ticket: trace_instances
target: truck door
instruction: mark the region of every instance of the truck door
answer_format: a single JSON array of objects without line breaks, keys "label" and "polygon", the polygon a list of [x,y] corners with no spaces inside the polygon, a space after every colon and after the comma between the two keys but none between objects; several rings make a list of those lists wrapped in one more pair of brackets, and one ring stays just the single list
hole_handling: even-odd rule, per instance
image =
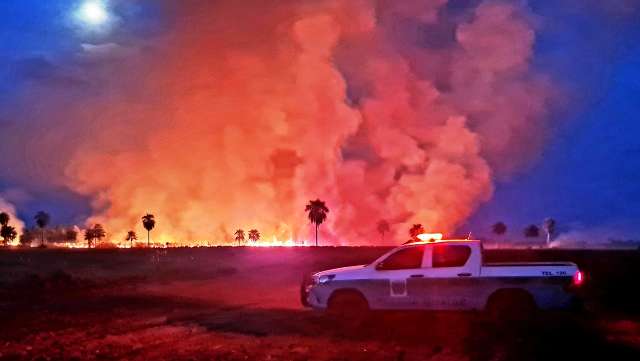
[{"label": "truck door", "polygon": [[434,309],[465,309],[473,307],[475,291],[477,280],[477,271],[469,260],[472,253],[471,246],[462,244],[433,244],[428,247],[425,258],[427,267],[424,272],[424,277],[413,280],[410,284],[410,291],[419,299],[419,303],[425,308]]},{"label": "truck door", "polygon": [[387,291],[377,297],[377,302],[381,308],[393,308],[397,309],[410,308],[414,308],[415,304],[415,300],[407,285],[407,281],[413,276],[420,273],[423,264],[424,252],[425,247],[421,245],[403,248],[393,253],[378,263],[375,267],[376,273],[375,278],[382,280],[388,281],[388,286]]}]

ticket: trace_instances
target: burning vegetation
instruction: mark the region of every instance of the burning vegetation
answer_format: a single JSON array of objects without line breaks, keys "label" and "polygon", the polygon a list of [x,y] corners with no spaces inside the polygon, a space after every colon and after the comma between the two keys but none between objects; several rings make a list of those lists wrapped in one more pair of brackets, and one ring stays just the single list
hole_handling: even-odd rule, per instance
[{"label": "burning vegetation", "polygon": [[[71,227],[59,226],[52,228],[47,228],[51,219],[50,215],[44,211],[40,211],[33,217],[37,227],[29,228],[24,228],[19,238],[19,245],[44,248],[49,244],[55,247],[84,248],[107,248],[162,247],[181,247],[230,245],[263,247],[276,246],[305,246],[309,243],[305,241],[281,240],[274,237],[270,239],[263,239],[259,230],[253,228],[247,232],[245,237],[245,231],[241,229],[236,230],[234,234],[236,243],[230,243],[218,240],[212,240],[201,242],[191,240],[183,241],[172,239],[167,241],[151,242],[151,231],[155,228],[156,220],[153,214],[148,213],[141,218],[141,225],[147,232],[146,244],[138,242],[137,233],[133,230],[128,231],[124,240],[111,240],[103,241],[108,235],[102,224],[97,223],[86,228],[83,232],[76,226]],[[318,236],[317,229],[327,218],[329,210],[322,200],[309,201],[305,209],[311,222],[315,224],[316,230],[315,246],[318,246]],[[5,212],[0,212],[1,237],[4,245],[17,245],[16,240],[18,233],[15,227],[9,226],[11,216]],[[84,243],[78,241],[78,234],[83,234]]]}]

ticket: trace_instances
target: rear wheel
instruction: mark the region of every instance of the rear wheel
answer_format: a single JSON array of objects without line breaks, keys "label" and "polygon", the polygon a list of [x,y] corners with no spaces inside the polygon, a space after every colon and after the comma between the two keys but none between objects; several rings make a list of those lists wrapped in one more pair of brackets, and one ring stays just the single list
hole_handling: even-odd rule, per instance
[{"label": "rear wheel", "polygon": [[499,290],[490,296],[487,302],[486,311],[491,319],[497,321],[528,321],[534,319],[537,309],[537,307],[533,298],[529,293],[523,290]]}]

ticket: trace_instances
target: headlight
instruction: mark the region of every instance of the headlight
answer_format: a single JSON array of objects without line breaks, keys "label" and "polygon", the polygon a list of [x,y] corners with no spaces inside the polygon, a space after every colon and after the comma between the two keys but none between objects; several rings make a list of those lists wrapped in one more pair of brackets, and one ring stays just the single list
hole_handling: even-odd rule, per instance
[{"label": "headlight", "polygon": [[319,284],[324,284],[329,282],[336,277],[334,276],[336,275],[323,275],[316,278],[316,283]]}]

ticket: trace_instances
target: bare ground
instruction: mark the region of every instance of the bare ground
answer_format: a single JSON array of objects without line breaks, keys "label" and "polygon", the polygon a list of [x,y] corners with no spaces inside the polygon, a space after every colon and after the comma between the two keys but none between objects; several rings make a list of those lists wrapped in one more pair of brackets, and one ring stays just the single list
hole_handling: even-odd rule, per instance
[{"label": "bare ground", "polygon": [[640,317],[636,311],[638,286],[620,275],[637,276],[639,256],[635,253],[539,254],[493,254],[493,258],[528,259],[568,257],[583,264],[590,274],[591,284],[585,294],[590,310],[582,314],[543,313],[533,322],[525,324],[498,324],[477,313],[375,313],[365,320],[355,323],[329,317],[301,307],[298,302],[298,284],[303,273],[311,270],[365,262],[385,251],[372,248],[279,249],[222,249],[151,251],[40,251],[0,252],[0,360],[107,360],[116,359],[139,360],[490,360],[586,359],[640,360]]}]

